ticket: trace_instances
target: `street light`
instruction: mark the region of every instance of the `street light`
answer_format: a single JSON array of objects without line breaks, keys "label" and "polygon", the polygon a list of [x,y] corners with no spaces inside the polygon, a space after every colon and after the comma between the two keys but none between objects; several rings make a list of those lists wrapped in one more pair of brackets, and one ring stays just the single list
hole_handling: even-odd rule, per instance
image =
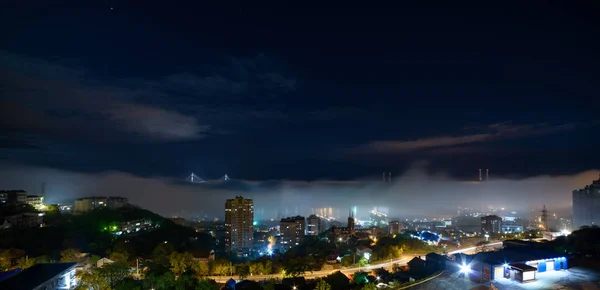
[{"label": "street light", "polygon": [[381,279],[380,276],[377,276],[376,279],[378,281]]},{"label": "street light", "polygon": [[466,274],[472,273],[471,272],[470,266],[466,265],[467,264],[462,264],[460,267],[460,272]]},{"label": "street light", "polygon": [[292,289],[294,290],[297,290],[297,287],[295,286],[294,285]]}]

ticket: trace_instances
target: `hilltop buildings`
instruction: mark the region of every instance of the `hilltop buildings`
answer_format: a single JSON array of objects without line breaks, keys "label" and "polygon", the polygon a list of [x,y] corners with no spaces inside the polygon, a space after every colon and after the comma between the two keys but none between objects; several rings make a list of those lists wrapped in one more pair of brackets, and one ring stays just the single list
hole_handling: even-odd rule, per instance
[{"label": "hilltop buildings", "polygon": [[121,197],[87,197],[83,198],[75,200],[75,206],[74,213],[82,213],[91,211],[97,208],[104,208],[102,207],[113,209],[120,208],[129,204],[128,199]]},{"label": "hilltop buildings", "polygon": [[588,185],[582,189],[574,190],[572,194],[573,204],[573,225],[574,229],[584,226],[599,225],[600,223],[600,178],[592,182],[592,184]]},{"label": "hilltop buildings", "polygon": [[40,209],[43,205],[44,200],[43,196],[35,195],[28,195],[26,191],[22,190],[0,190],[0,204],[12,205],[23,204],[28,204],[36,208],[36,209]]},{"label": "hilltop buildings", "polygon": [[252,245],[253,237],[253,230],[254,208],[252,199],[246,199],[238,195],[235,199],[227,199],[225,206],[225,226],[226,230],[225,245],[226,251],[231,252],[237,251],[239,253],[243,255],[248,252]]},{"label": "hilltop buildings", "polygon": [[30,228],[41,227],[44,225],[43,218],[43,214],[37,213],[22,213],[13,215],[10,216],[0,217],[0,230],[10,228]]}]

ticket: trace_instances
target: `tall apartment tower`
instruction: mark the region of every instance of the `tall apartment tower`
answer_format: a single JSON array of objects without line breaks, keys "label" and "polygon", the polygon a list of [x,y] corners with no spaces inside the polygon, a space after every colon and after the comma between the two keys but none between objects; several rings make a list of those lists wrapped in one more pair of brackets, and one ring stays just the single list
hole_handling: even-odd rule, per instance
[{"label": "tall apartment tower", "polygon": [[309,236],[315,236],[327,230],[326,228],[326,224],[325,220],[313,214],[306,218],[306,234]]},{"label": "tall apartment tower", "polygon": [[305,234],[305,224],[306,226],[305,218],[301,216],[297,216],[295,217],[290,217],[281,219],[280,224],[280,237],[281,249],[287,250],[304,242]]},{"label": "tall apartment tower", "polygon": [[572,195],[573,203],[573,230],[577,229],[583,226],[600,225],[600,176],[599,179],[592,182],[592,184],[588,185],[582,189],[574,190]]},{"label": "tall apartment tower", "polygon": [[494,215],[489,215],[487,216],[481,217],[481,233],[486,234],[501,234],[502,232],[502,218],[498,216]]},{"label": "tall apartment tower", "polygon": [[253,231],[254,209],[252,199],[246,199],[238,195],[235,199],[227,199],[225,206],[225,226],[226,230],[225,245],[226,251],[231,252],[243,252],[247,251],[251,248],[253,239]]},{"label": "tall apartment tower", "polygon": [[544,205],[542,210],[541,213],[541,221],[544,228],[544,230],[548,231],[549,230],[548,225],[548,218],[547,211],[545,205]]}]

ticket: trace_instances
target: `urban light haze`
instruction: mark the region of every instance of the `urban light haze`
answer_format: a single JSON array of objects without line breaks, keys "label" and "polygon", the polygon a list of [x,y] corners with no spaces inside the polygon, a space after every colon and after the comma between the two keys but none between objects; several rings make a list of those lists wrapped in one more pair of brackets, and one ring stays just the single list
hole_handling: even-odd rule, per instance
[{"label": "urban light haze", "polygon": [[[239,195],[253,199],[257,219],[276,219],[297,214],[308,215],[316,208],[335,208],[340,219],[345,219],[349,208],[358,207],[357,218],[366,217],[372,208],[384,208],[390,217],[452,217],[459,207],[504,208],[525,213],[545,206],[569,216],[572,192],[598,179],[600,159],[599,149],[600,68],[597,8],[566,4],[559,6],[534,1],[506,7],[456,6],[411,7],[402,5],[388,9],[363,9],[347,4],[316,8],[304,3],[288,7],[250,3],[195,3],[81,1],[62,5],[50,1],[2,3],[0,18],[3,40],[0,44],[0,188],[39,193],[45,183],[45,201],[59,203],[94,195],[124,196],[137,205],[163,215],[224,217],[224,201]],[[192,183],[185,180],[192,172],[202,179],[214,182]],[[216,181],[226,174],[231,180]]]}]

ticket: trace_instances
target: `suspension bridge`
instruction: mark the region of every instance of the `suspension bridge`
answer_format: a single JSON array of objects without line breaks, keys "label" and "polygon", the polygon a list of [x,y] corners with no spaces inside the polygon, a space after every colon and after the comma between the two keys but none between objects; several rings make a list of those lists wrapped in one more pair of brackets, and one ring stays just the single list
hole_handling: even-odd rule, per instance
[{"label": "suspension bridge", "polygon": [[226,174],[220,178],[216,180],[206,180],[201,178],[194,173],[192,172],[191,174],[187,176],[185,180],[188,182],[193,183],[197,183],[216,182],[225,182],[230,180],[229,176]]}]

